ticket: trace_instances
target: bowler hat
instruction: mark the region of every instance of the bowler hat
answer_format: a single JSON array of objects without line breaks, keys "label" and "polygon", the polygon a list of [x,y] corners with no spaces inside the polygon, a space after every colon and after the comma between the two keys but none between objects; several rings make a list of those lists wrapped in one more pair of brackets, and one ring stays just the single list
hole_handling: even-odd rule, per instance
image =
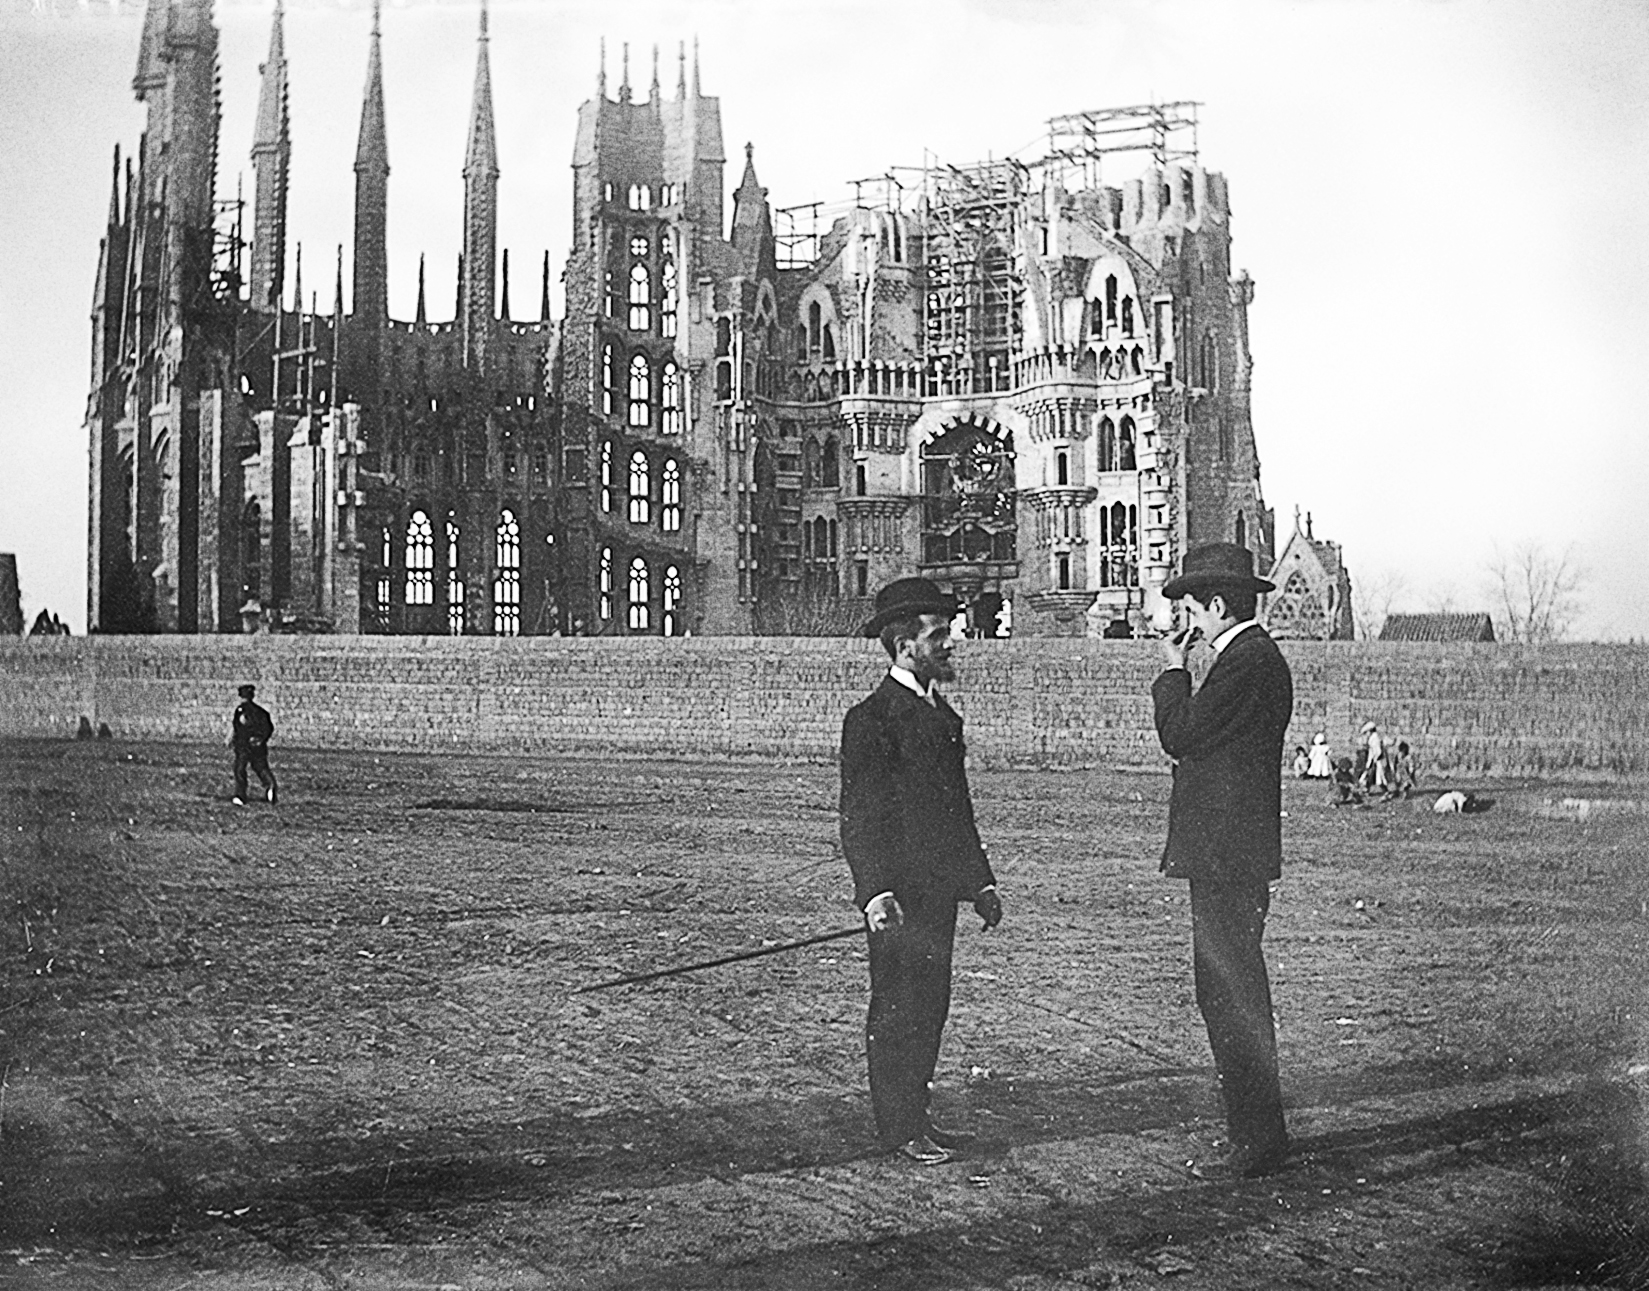
[{"label": "bowler hat", "polygon": [[243,684],[238,687],[238,693],[242,698],[251,699],[255,693],[255,687],[251,684]]},{"label": "bowler hat", "polygon": [[883,587],[875,596],[876,611],[862,629],[864,636],[875,638],[890,624],[913,617],[930,614],[950,619],[958,609],[956,599],[945,595],[932,581],[918,577],[897,579]]},{"label": "bowler hat", "polygon": [[1185,555],[1180,576],[1168,582],[1162,589],[1162,596],[1170,601],[1189,594],[1203,595],[1230,590],[1245,590],[1257,593],[1274,591],[1275,584],[1255,576],[1253,554],[1247,547],[1232,543],[1208,543],[1191,549]]}]

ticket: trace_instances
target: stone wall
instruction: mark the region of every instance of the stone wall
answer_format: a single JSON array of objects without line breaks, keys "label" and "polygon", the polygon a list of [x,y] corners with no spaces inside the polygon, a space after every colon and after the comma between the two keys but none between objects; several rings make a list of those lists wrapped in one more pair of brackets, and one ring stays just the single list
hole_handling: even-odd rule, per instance
[{"label": "stone wall", "polygon": [[[874,684],[886,664],[876,642],[820,638],[510,639],[259,635],[0,639],[0,734],[69,737],[83,714],[123,738],[222,742],[238,683],[252,681],[276,719],[280,744],[546,753],[587,750],[626,754],[826,759],[834,756],[843,711]],[[1649,773],[1649,647],[1621,645],[1510,646],[1287,642],[1298,695],[1290,748],[1324,729],[1337,751],[1345,751],[1366,718],[1415,746],[1426,771],[1473,775],[1642,776]],[[962,680],[949,691],[967,719],[975,764],[1160,766],[1164,763],[1152,729],[1149,686],[1160,665],[1154,642],[1090,640],[970,642],[957,655]]]}]

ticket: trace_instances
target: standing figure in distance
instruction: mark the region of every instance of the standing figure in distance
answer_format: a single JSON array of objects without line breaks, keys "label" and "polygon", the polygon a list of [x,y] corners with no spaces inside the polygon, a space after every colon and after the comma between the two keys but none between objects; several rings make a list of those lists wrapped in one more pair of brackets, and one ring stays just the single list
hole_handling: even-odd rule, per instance
[{"label": "standing figure in distance", "polygon": [[[1155,722],[1162,746],[1175,761],[1163,871],[1170,877],[1189,879],[1196,997],[1205,1021],[1225,1103],[1232,1173],[1247,1177],[1273,1173],[1289,1152],[1280,1094],[1272,1001],[1262,942],[1272,882],[1281,877],[1281,752],[1294,701],[1291,673],[1275,643],[1255,620],[1257,595],[1274,587],[1254,575],[1252,551],[1237,544],[1213,543],[1187,551],[1181,575],[1164,586],[1163,596],[1181,600],[1190,629],[1162,642],[1167,668],[1153,683]],[[1217,656],[1196,693],[1184,658],[1192,637],[1199,632]]]},{"label": "standing figure in distance", "polygon": [[1325,732],[1319,731],[1315,735],[1308,753],[1308,767],[1307,774],[1309,778],[1328,779],[1333,778],[1334,768]]},{"label": "standing figure in distance", "polygon": [[1388,769],[1388,744],[1373,721],[1366,721],[1360,730],[1359,740],[1365,751],[1362,758],[1361,787],[1370,792],[1377,790],[1384,792],[1389,788]]},{"label": "standing figure in distance", "polygon": [[256,774],[270,804],[277,802],[277,783],[269,766],[267,745],[274,732],[274,724],[268,711],[254,701],[255,687],[251,684],[243,684],[238,689],[241,701],[234,710],[230,742],[234,750],[235,805],[244,805],[248,792],[248,766]]},{"label": "standing figure in distance", "polygon": [[851,709],[844,720],[841,754],[840,836],[867,928],[871,990],[866,1039],[870,1092],[882,1146],[922,1165],[941,1164],[973,1136],[934,1125],[928,1116],[931,1085],[950,999],[953,942],[958,902],[970,901],[988,930],[1003,917],[995,880],[977,831],[966,773],[962,720],[935,689],[935,683],[953,681],[951,621],[957,605],[926,579],[905,577],[881,589],[863,635],[880,638],[892,664],[875,692]]}]

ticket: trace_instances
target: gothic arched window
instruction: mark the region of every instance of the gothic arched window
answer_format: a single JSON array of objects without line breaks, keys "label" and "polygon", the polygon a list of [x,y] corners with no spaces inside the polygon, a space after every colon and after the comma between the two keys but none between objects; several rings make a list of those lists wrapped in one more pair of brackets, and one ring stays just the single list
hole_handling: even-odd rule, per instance
[{"label": "gothic arched window", "polygon": [[465,589],[460,561],[460,530],[456,520],[456,513],[449,511],[445,522],[446,552],[447,632],[452,635],[463,635],[465,611]]},{"label": "gothic arched window", "polygon": [[406,565],[405,600],[408,605],[433,605],[434,591],[434,550],[432,526],[427,513],[421,509],[413,512],[408,524],[406,543]]},{"label": "gothic arched window", "polygon": [[660,309],[662,334],[666,337],[673,337],[677,335],[677,300],[678,284],[676,263],[673,257],[667,256],[663,262],[661,274],[662,286]]},{"label": "gothic arched window", "polygon": [[663,581],[662,622],[663,636],[678,636],[678,616],[682,595],[682,583],[678,567],[671,565],[666,568]]},{"label": "gothic arched window", "polygon": [[629,370],[629,409],[628,424],[633,427],[647,427],[650,422],[651,375],[647,359],[640,353],[631,358]]},{"label": "gothic arched window", "polygon": [[673,457],[665,461],[662,472],[661,485],[661,527],[664,532],[676,532],[680,531],[681,513],[680,501],[681,491],[681,478],[679,464]]},{"label": "gothic arched window", "polygon": [[602,374],[601,378],[602,394],[602,411],[604,415],[612,416],[614,408],[614,362],[613,347],[609,344],[602,347]]},{"label": "gothic arched window", "polygon": [[628,518],[633,523],[647,523],[650,518],[650,479],[649,464],[645,453],[638,449],[632,455],[629,465],[629,497]]},{"label": "gothic arched window", "polygon": [[678,435],[683,431],[681,376],[679,369],[673,360],[667,360],[663,365],[661,376],[662,433]]},{"label": "gothic arched window", "polygon": [[1097,433],[1098,469],[1103,473],[1117,470],[1117,448],[1115,427],[1109,417],[1102,417],[1098,422]]},{"label": "gothic arched window", "polygon": [[629,272],[629,304],[628,325],[632,331],[646,331],[650,326],[651,289],[649,272],[645,263],[635,262]]},{"label": "gothic arched window", "polygon": [[381,529],[381,566],[377,582],[375,610],[378,626],[383,630],[389,630],[392,604],[392,571],[394,563],[393,536],[390,529],[386,526]]},{"label": "gothic arched window", "polygon": [[1136,469],[1135,426],[1131,417],[1124,416],[1121,421],[1118,445],[1118,469],[1122,471],[1132,471]]},{"label": "gothic arched window", "polygon": [[824,488],[840,488],[840,445],[835,436],[826,436],[823,447],[821,465],[821,483]]},{"label": "gothic arched window", "polygon": [[605,513],[612,510],[613,459],[613,443],[609,440],[603,442],[600,459],[599,501],[601,510]]},{"label": "gothic arched window", "polygon": [[520,629],[520,527],[512,510],[502,510],[495,536],[496,575],[494,583],[494,634],[501,636],[518,636]]},{"label": "gothic arched window", "polygon": [[631,630],[645,631],[649,626],[649,573],[645,560],[638,556],[631,562],[628,579],[628,625]]}]

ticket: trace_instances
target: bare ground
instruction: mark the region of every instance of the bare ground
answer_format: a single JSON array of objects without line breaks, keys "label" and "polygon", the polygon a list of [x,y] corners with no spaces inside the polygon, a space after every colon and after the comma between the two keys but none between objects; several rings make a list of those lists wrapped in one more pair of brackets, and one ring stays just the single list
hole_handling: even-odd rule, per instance
[{"label": "bare ground", "polygon": [[992,934],[965,919],[937,1103],[981,1133],[975,1150],[926,1172],[875,1153],[863,1072],[864,954],[853,939],[641,987],[572,996],[594,980],[854,924],[835,834],[833,767],[275,751],[281,806],[229,804],[226,751],[192,746],[10,742],[0,753],[0,1285],[112,1288],[675,1288],[1466,1287],[1649,1286],[1643,1107],[1649,1099],[1649,825],[1640,788],[1590,789],[1583,818],[1556,785],[1472,785],[1496,802],[1484,815],[1437,817],[1415,802],[1336,812],[1317,785],[1287,784],[1286,863],[1268,938],[1296,1163],[1270,1180],[1220,1181],[1218,1095],[1191,991],[1185,890],[1156,875],[1167,777],[1109,772],[977,774],[974,789],[1009,911]]}]

